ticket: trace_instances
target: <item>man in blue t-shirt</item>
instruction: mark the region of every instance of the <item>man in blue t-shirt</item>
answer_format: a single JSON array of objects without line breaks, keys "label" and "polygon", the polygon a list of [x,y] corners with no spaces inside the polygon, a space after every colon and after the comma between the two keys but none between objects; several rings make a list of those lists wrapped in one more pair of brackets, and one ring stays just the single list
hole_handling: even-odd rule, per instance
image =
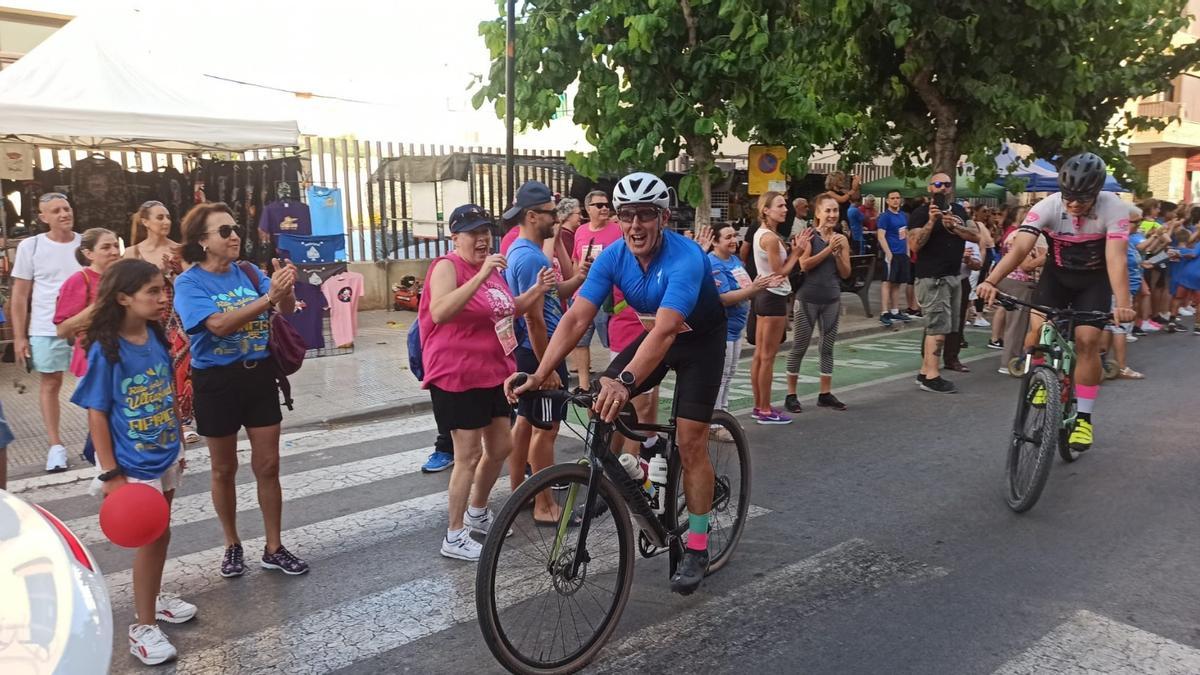
[{"label": "man in blue t-shirt", "polygon": [[669,370],[675,370],[676,423],[689,515],[689,532],[683,557],[670,583],[673,591],[689,595],[699,586],[708,567],[707,539],[715,476],[708,454],[709,427],[720,385],[725,348],[726,320],[707,257],[694,242],[668,229],[670,194],[665,182],[651,174],[639,172],[621,178],[612,193],[623,238],[598,255],[574,303],[562,318],[539,367],[522,386],[514,388],[514,376],[504,386],[511,397],[546,386],[556,364],[570,352],[614,288],[619,288],[647,331],[614,359],[600,380],[593,410],[604,420],[611,423],[631,398],[658,385]]},{"label": "man in blue t-shirt", "polygon": [[900,192],[893,190],[888,193],[886,199],[886,210],[878,217],[876,235],[885,259],[886,274],[881,286],[882,306],[880,321],[884,326],[890,326],[896,321],[910,322],[913,318],[899,310],[899,299],[902,288],[912,282],[911,262],[907,250],[907,218],[900,210],[902,199]]},{"label": "man in blue t-shirt", "polygon": [[[547,240],[553,237],[556,218],[552,192],[547,186],[537,181],[529,181],[518,189],[514,206],[504,214],[505,221],[517,225],[520,233],[508,250],[505,278],[515,298],[537,285],[540,276],[552,269],[552,264],[543,249]],[[554,464],[554,445],[560,422],[565,418],[566,408],[547,397],[535,393],[518,400],[516,423],[513,428],[513,450],[509,456],[509,471],[512,490],[516,490],[524,480],[526,461],[534,473]],[[565,282],[551,286],[551,290],[537,299],[524,316],[519,319],[521,338],[514,354],[518,372],[537,371],[546,353],[548,341],[553,336],[562,316],[561,294],[572,294],[582,282],[584,276],[580,275]],[[541,492],[535,497],[534,518],[537,524],[556,525],[562,512],[548,492]],[[569,378],[565,363],[560,358],[549,373],[543,389],[562,389]]]},{"label": "man in blue t-shirt", "polygon": [[864,237],[865,216],[862,211],[861,197],[851,195],[851,204],[848,208],[847,213],[847,220],[849,231],[849,238],[852,243],[851,249],[854,255],[860,255],[864,253],[864,248],[865,244]]}]

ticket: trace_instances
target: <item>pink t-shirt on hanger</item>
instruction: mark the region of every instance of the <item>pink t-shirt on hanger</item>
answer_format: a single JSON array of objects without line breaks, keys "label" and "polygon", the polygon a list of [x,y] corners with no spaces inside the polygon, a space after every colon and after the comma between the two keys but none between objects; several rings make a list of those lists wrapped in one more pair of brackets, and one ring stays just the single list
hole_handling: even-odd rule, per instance
[{"label": "pink t-shirt on hanger", "polygon": [[363,276],[359,273],[347,271],[331,277],[321,285],[321,292],[325,298],[330,311],[330,320],[334,347],[340,347],[352,344],[357,334],[357,308],[358,302],[364,291]]}]

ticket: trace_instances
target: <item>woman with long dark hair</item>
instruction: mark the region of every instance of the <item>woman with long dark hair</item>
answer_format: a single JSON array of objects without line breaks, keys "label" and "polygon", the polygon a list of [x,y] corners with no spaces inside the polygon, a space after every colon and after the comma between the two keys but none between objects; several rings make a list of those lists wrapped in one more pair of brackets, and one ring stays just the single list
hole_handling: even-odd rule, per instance
[{"label": "woman with long dark hair", "polygon": [[106,228],[90,228],[81,235],[79,247],[75,253],[75,258],[83,268],[67,279],[59,290],[53,321],[59,338],[74,341],[69,369],[75,377],[83,377],[87,368],[87,358],[82,346],[83,338],[93,313],[93,303],[97,296],[103,274],[120,257],[119,244],[116,234]]},{"label": "woman with long dark hair", "polygon": [[266,541],[260,566],[294,576],[308,572],[309,565],[286,549],[281,542],[282,495],[279,479],[280,402],[268,346],[270,310],[289,314],[295,310],[295,266],[276,263],[276,270],[270,279],[251,264],[238,265],[242,232],[227,204],[217,202],[197,204],[183,219],[184,244],[181,257],[192,266],[176,278],[174,305],[184,328],[193,337],[190,344],[196,425],[210,449],[213,504],[224,533],[226,549],[219,573],[226,578],[245,574],[244,555],[236,524],[237,433],[244,427],[251,446],[251,469],[255,476]]},{"label": "woman with long dark hair", "polygon": [[191,377],[190,340],[173,305],[175,278],[185,270],[180,254],[180,245],[169,238],[172,222],[169,212],[161,202],[152,200],[143,203],[131,218],[131,246],[126,249],[125,258],[147,261],[157,266],[164,275],[168,297],[168,306],[162,320],[169,342],[176,387],[176,395],[184,425],[184,443],[197,442],[200,437],[193,429],[193,393]]}]

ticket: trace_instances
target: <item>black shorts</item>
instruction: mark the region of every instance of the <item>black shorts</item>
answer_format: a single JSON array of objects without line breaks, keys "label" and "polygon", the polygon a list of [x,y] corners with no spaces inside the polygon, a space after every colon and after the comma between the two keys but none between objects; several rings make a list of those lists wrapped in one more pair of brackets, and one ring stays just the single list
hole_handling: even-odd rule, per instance
[{"label": "black shorts", "polygon": [[[1083,272],[1063,270],[1053,265],[1047,264],[1044,268],[1033,299],[1038,304],[1059,309],[1069,308],[1079,311],[1109,312],[1113,305],[1113,294],[1106,270]],[[1100,321],[1077,322],[1077,325],[1086,325],[1102,329],[1108,322]]]},{"label": "black shorts", "polygon": [[444,428],[448,431],[481,429],[490,425],[495,418],[511,418],[512,408],[504,395],[502,384],[489,388],[470,389],[462,392],[449,392],[430,384],[430,391],[435,421],[439,428]]},{"label": "black shorts", "polygon": [[[676,415],[682,418],[706,423],[710,422],[721,384],[726,347],[724,328],[710,331],[707,335],[683,339],[678,337],[668,350],[661,364],[636,387],[635,395],[648,391],[660,383],[669,370],[677,373],[674,391]],[[648,334],[644,333],[612,360],[604,375],[615,379],[631,360]]]},{"label": "black shorts", "polygon": [[196,431],[200,436],[220,438],[236,434],[242,427],[251,428],[269,427],[280,424],[282,417],[273,364],[269,359],[238,362],[230,365],[192,370],[192,380]]},{"label": "black shorts", "polygon": [[752,309],[757,316],[776,317],[786,317],[788,306],[787,296],[783,296],[764,290],[755,295],[752,302]]},{"label": "black shorts", "polygon": [[886,274],[885,281],[889,283],[902,284],[908,284],[913,282],[912,269],[911,261],[907,254],[898,254],[894,253],[890,263],[885,261]]},{"label": "black shorts", "polygon": [[[517,415],[528,419],[535,427],[547,429],[554,423],[563,421],[566,417],[567,404],[561,401],[556,403],[546,396],[534,393],[520,397],[517,407]],[[514,353],[518,372],[531,373],[535,372],[539,366],[539,362],[532,350],[518,345]],[[565,389],[569,376],[565,362],[559,364],[556,370],[562,384],[561,389]]]}]

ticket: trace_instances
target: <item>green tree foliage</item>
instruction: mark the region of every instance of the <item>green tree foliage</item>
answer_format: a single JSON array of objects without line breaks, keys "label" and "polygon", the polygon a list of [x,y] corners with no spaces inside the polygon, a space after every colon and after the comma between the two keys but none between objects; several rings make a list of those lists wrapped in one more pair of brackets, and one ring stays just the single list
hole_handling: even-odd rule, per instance
[{"label": "green tree foliage", "polygon": [[1187,26],[1186,0],[806,0],[805,10],[831,17],[832,28],[812,35],[808,55],[825,76],[816,80],[821,97],[841,96],[848,108],[862,111],[855,130],[839,143],[853,157],[880,152],[894,155],[899,174],[929,168],[950,173],[963,153],[978,167],[980,180],[991,179],[995,154],[1005,140],[1028,144],[1042,157],[1066,156],[1086,148],[1105,157],[1120,179],[1137,183],[1130,165],[1118,148],[1117,140],[1131,129],[1161,127],[1165,121],[1128,116],[1121,111],[1127,100],[1161,91],[1170,79],[1198,64],[1200,44],[1172,47],[1172,35]]},{"label": "green tree foliage", "polygon": [[[802,8],[790,0],[528,0],[517,5],[515,112],[522,125],[540,128],[550,122],[559,104],[558,94],[577,84],[572,101],[573,121],[583,127],[594,153],[573,153],[567,158],[581,173],[591,176],[635,170],[660,171],[683,151],[694,161],[681,186],[681,196],[697,207],[697,225],[708,223],[716,145],[729,134],[748,140],[789,145],[789,170],[802,170],[811,148],[854,119],[818,104],[812,94],[813,82],[804,76]],[[504,1],[498,1],[499,18],[479,25],[493,60],[489,78],[475,94],[476,107],[491,99],[502,116],[504,108]]]}]

